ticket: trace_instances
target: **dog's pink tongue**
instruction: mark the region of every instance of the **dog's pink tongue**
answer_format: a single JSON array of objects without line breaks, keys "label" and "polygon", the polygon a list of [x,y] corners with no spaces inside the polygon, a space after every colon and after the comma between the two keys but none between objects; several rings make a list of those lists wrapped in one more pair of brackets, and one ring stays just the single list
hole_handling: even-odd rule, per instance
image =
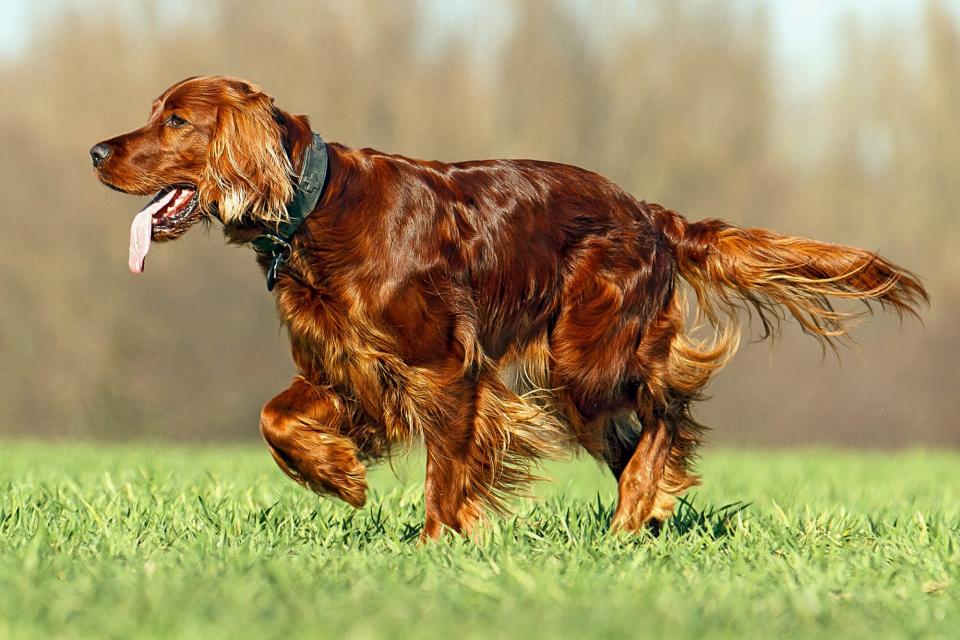
[{"label": "dog's pink tongue", "polygon": [[180,190],[171,188],[164,196],[154,200],[136,215],[131,224],[129,252],[129,267],[131,272],[140,273],[144,270],[145,257],[149,250],[152,237],[152,216],[162,210]]},{"label": "dog's pink tongue", "polygon": [[132,222],[130,232],[129,259],[129,268],[132,273],[140,273],[144,270],[145,257],[149,250],[152,236],[152,207],[147,207],[136,215]]}]

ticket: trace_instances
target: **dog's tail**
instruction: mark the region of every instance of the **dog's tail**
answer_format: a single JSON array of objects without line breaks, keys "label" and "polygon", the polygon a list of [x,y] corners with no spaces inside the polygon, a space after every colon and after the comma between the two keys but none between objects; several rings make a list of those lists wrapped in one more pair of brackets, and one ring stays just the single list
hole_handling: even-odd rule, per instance
[{"label": "dog's tail", "polygon": [[[717,338],[709,343],[698,341],[683,333],[675,342],[671,354],[672,373],[687,382],[684,386],[700,388],[712,372],[723,365],[737,347],[739,335],[738,308],[754,311],[762,324],[763,337],[775,335],[787,311],[799,323],[803,331],[817,338],[823,346],[833,348],[849,339],[849,330],[866,314],[872,312],[875,304],[895,311],[900,315],[917,315],[920,304],[928,301],[928,294],[917,276],[872,252],[853,247],[826,243],[755,228],[739,228],[716,219],[690,223],[678,214],[654,205],[647,205],[658,227],[673,250],[679,275],[692,287],[701,314],[718,330]],[[865,308],[858,313],[834,308],[833,299],[851,299],[863,302]]]}]

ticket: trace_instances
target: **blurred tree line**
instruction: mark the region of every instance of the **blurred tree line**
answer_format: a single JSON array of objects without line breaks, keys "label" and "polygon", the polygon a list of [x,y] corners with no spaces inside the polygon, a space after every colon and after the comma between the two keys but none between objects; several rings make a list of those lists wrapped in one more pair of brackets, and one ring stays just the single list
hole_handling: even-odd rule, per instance
[{"label": "blurred tree line", "polygon": [[868,29],[850,19],[838,31],[844,54],[829,78],[811,90],[793,91],[792,71],[773,56],[770,17],[762,4],[658,0],[588,4],[545,0],[487,3],[453,26],[437,21],[444,2],[283,2],[214,0],[188,10],[175,3],[102,1],[77,9],[56,3],[35,9],[28,47],[0,62],[4,98],[0,103],[0,362],[0,435],[205,439],[256,438],[259,406],[286,385],[294,370],[269,296],[249,251],[224,246],[215,226],[151,253],[146,274],[136,279],[125,269],[129,221],[142,202],[105,190],[92,177],[86,150],[96,141],[142,125],[154,97],[183,76],[210,73],[244,76],[266,88],[288,111],[310,114],[315,129],[328,139],[431,159],[533,157],[573,163],[606,174],[641,199],[661,202],[695,218],[716,217],[879,250],[924,275],[934,299],[924,325],[880,316],[860,328],[862,350],[846,353],[840,366],[792,326],[775,346],[748,345],[715,383],[697,415],[714,427],[713,442],[761,444],[816,442],[873,445],[960,444],[960,395],[954,390],[960,342],[955,326],[960,286],[958,203],[960,199],[960,32],[955,14],[930,1],[915,22]]}]

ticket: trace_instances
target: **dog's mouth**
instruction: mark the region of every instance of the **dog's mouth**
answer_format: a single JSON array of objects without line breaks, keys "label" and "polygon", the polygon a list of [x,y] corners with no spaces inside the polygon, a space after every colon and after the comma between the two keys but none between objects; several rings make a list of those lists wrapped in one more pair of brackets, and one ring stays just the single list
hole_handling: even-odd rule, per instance
[{"label": "dog's mouth", "polygon": [[201,218],[196,186],[185,185],[172,185],[160,190],[136,216],[131,223],[129,253],[129,268],[135,274],[143,271],[146,256],[152,240],[161,241],[176,239],[191,227]]}]

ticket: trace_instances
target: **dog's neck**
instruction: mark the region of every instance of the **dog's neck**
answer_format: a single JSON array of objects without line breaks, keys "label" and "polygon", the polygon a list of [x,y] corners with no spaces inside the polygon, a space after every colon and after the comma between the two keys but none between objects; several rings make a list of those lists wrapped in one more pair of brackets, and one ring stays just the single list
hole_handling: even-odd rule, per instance
[{"label": "dog's neck", "polygon": [[287,206],[287,220],[270,229],[264,231],[249,243],[260,254],[268,257],[267,282],[267,291],[272,291],[277,281],[278,273],[292,253],[291,240],[306,219],[314,210],[322,195],[328,179],[329,163],[327,146],[318,134],[313,134],[313,141],[304,151],[300,163],[302,167],[297,181],[293,199]]}]

